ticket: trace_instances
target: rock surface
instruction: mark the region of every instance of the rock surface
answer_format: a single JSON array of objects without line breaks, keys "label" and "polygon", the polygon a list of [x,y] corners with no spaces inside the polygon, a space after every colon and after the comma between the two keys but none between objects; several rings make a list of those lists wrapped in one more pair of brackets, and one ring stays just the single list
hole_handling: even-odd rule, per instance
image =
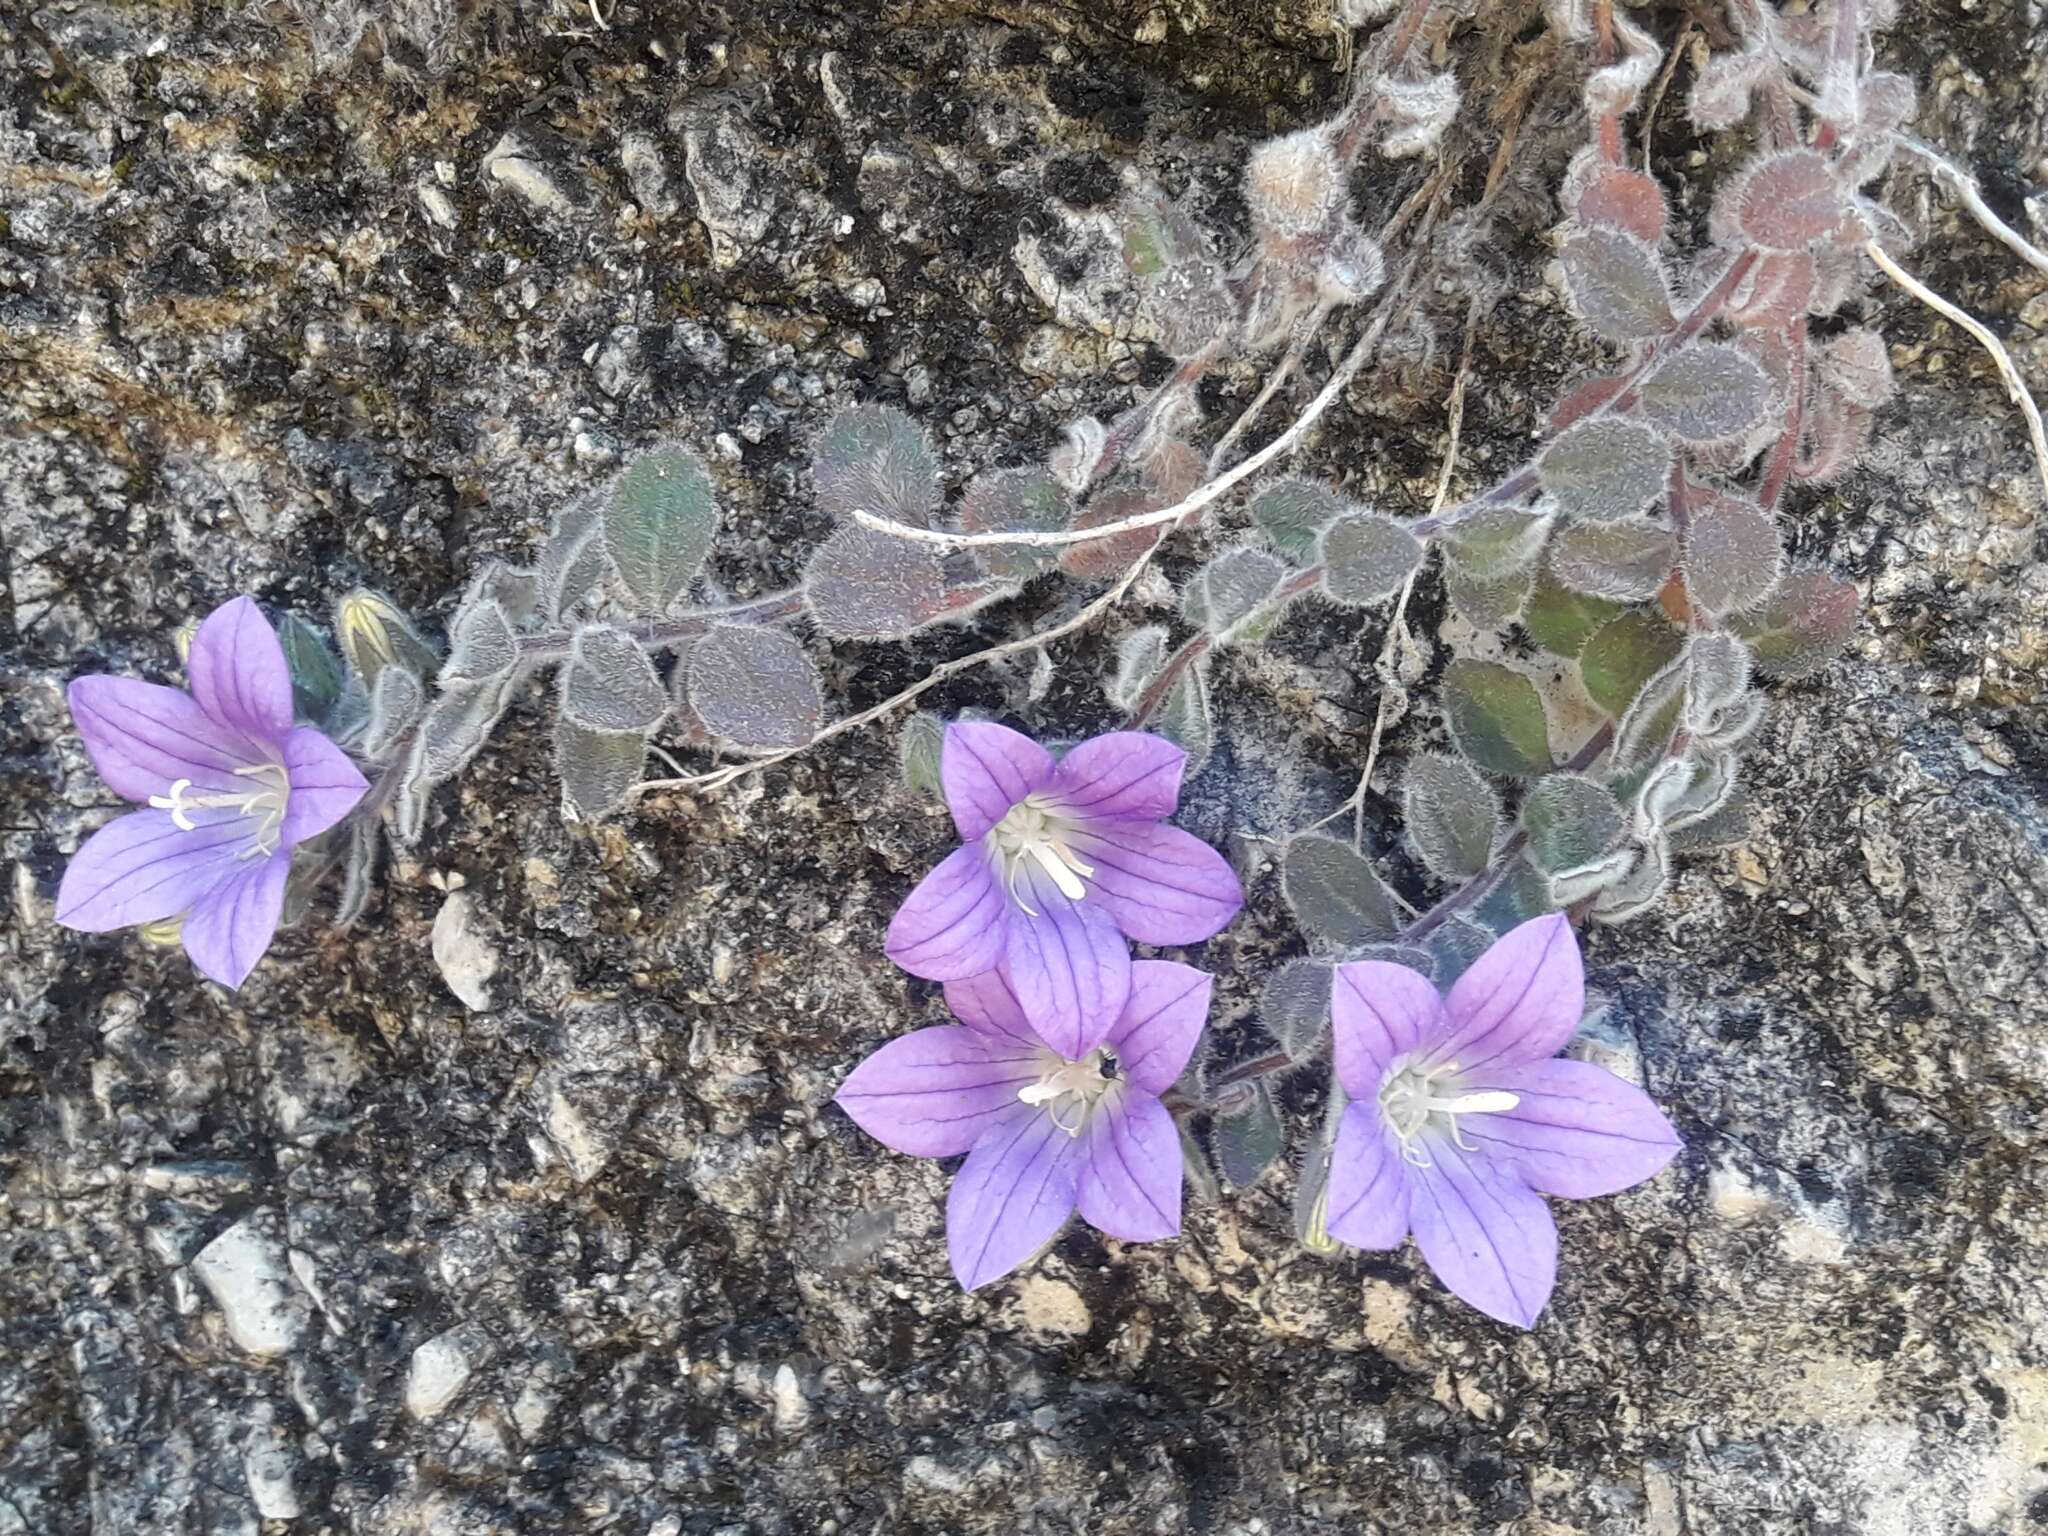
[{"label": "rock surface", "polygon": [[[1649,1083],[1689,1142],[1671,1172],[1622,1198],[1561,1208],[1562,1284],[1533,1334],[1498,1329],[1443,1294],[1409,1252],[1319,1260],[1291,1243],[1285,1170],[1191,1213],[1179,1242],[1130,1248],[1073,1230],[1027,1275],[963,1297],[943,1261],[943,1169],[871,1145],[828,1102],[854,1060],[940,1008],[879,955],[886,914],[949,840],[940,812],[897,788],[890,730],[861,732],[716,797],[661,796],[597,829],[560,823],[539,689],[437,809],[426,843],[347,934],[301,924],[237,995],[200,983],[177,952],[57,930],[49,916],[61,865],[110,804],[67,724],[62,687],[86,670],[169,676],[174,627],[238,591],[315,617],[357,580],[440,614],[481,559],[524,556],[552,509],[646,442],[682,435],[713,461],[728,511],[713,571],[738,596],[775,589],[826,530],[802,470],[811,433],[840,404],[892,401],[929,423],[953,478],[1042,454],[1074,414],[1114,412],[1166,368],[1071,241],[1136,164],[1229,227],[1244,148],[1340,100],[1343,40],[1314,2],[692,7],[456,7],[440,0],[244,8],[61,0],[0,15],[0,708],[8,905],[0,1027],[0,1533],[749,1533],[1498,1531],[1527,1536],[1995,1535],[2048,1527],[2048,538],[2019,429],[1973,344],[1886,290],[1867,298],[1903,380],[1868,468],[1791,508],[1794,551],[1854,576],[1869,604],[1851,653],[1813,682],[1780,689],[1750,774],[1756,830],[1740,849],[1685,860],[1668,907],[1589,941],[1595,982],[1613,1001],[1593,1044]],[[1188,796],[1190,826],[1267,838],[1321,815],[1356,771],[1380,634],[1319,613],[1218,675],[1226,746]],[[1887,52],[1923,89],[1919,131],[1974,167],[2002,214],[2041,235],[2047,27],[2016,0],[1986,0],[1901,27]],[[1585,352],[1540,277],[1569,126],[1518,151],[1509,219],[1471,257],[1493,280],[1456,483],[1479,487],[1516,461],[1543,404]],[[1442,454],[1450,329],[1360,381],[1303,461],[1402,511],[1427,505]],[[1916,267],[2003,332],[2037,385],[2048,382],[2044,282],[1909,180],[1893,200],[1928,233]],[[1114,723],[1094,680],[1118,630],[1167,613],[1155,583],[1043,677],[973,672],[930,700],[1073,733]],[[1207,951],[1228,1050],[1276,959],[1300,950],[1257,842],[1238,840],[1253,904]],[[848,709],[1056,608],[1047,584],[919,647],[840,646],[827,681]],[[466,943],[488,932],[498,969],[441,980],[435,922],[459,873]],[[1683,201],[1697,166],[1673,99],[1654,129],[1659,169]],[[1353,193],[1375,209],[1406,195],[1416,169],[1373,165]],[[1259,381],[1246,365],[1203,398],[1226,421]],[[1393,757],[1438,739],[1426,709],[1393,736]],[[1297,1146],[1319,1099],[1305,1082],[1286,1090]]]}]

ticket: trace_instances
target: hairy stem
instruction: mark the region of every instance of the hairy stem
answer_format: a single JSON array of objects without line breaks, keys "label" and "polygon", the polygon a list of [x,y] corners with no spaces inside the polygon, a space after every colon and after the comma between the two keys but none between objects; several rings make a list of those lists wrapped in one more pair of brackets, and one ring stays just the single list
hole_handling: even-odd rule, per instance
[{"label": "hairy stem", "polygon": [[[722,607],[696,609],[670,618],[637,622],[618,626],[649,650],[660,650],[700,636],[717,624],[765,625],[796,617],[803,611],[803,588],[794,587],[762,597]],[[534,664],[567,659],[577,631],[566,628],[520,637],[517,643],[523,659]]]}]

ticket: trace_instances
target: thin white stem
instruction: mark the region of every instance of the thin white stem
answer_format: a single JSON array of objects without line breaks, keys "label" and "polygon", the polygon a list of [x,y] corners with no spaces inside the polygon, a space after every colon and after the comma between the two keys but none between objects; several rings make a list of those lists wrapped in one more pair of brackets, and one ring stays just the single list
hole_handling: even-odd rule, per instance
[{"label": "thin white stem", "polygon": [[1327,300],[1319,302],[1304,320],[1301,328],[1282,360],[1276,367],[1258,394],[1216,443],[1208,460],[1207,471],[1211,477],[1220,471],[1231,447],[1253,423],[1272,398],[1293,374],[1333,309]]},{"label": "thin white stem", "polygon": [[1969,333],[1990,355],[2007,388],[2008,394],[2025,417],[2044,494],[2048,496],[2048,430],[2044,430],[2043,418],[2017,368],[2001,341],[1983,324],[1914,277],[1892,260],[1875,241],[1867,242],[1863,250],[1891,280],[1915,298]]},{"label": "thin white stem", "polygon": [[1966,209],[1979,224],[2037,270],[2048,272],[2048,254],[2029,242],[1989,208],[1974,177],[1929,145],[1909,135],[1899,134],[1897,140],[1898,146],[1922,162],[1961,199]]}]

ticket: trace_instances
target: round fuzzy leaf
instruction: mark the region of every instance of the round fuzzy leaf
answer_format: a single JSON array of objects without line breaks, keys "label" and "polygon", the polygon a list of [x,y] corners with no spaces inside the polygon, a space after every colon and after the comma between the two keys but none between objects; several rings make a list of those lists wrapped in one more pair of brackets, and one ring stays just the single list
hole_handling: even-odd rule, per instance
[{"label": "round fuzzy leaf", "polygon": [[1753,164],[1726,193],[1734,225],[1756,246],[1778,252],[1800,252],[1833,235],[1841,226],[1847,210],[1846,198],[1825,155],[1811,149],[1796,149],[1768,156]]},{"label": "round fuzzy leaf", "polygon": [[1567,517],[1604,522],[1642,514],[1662,496],[1673,458],[1671,445],[1664,436],[1645,424],[1623,417],[1597,417],[1581,421],[1555,438],[1537,461],[1541,484]]},{"label": "round fuzzy leaf", "polygon": [[1629,602],[1652,598],[1663,586],[1676,562],[1677,540],[1669,529],[1643,521],[1579,524],[1566,528],[1551,544],[1550,567],[1557,580],[1571,590],[1614,601]]},{"label": "round fuzzy leaf", "polygon": [[1750,641],[1758,668],[1773,676],[1788,679],[1807,677],[1823,668],[1843,647],[1856,624],[1856,590],[1852,585],[1824,569],[1804,568],[1787,574],[1762,612],[1753,620],[1736,623],[1737,631]]},{"label": "round fuzzy leaf", "polygon": [[1189,623],[1202,628],[1222,642],[1258,637],[1244,633],[1249,620],[1256,622],[1259,609],[1291,571],[1283,561],[1262,549],[1240,548],[1224,552],[1199,570],[1184,593],[1183,614]]},{"label": "round fuzzy leaf", "polygon": [[626,470],[602,504],[600,514],[603,545],[629,596],[640,611],[654,616],[664,612],[699,573],[710,550],[718,516],[711,484],[701,460],[687,450],[670,450],[643,455]]},{"label": "round fuzzy leaf", "polygon": [[1528,839],[1527,854],[1532,866],[1547,875],[1581,867],[1600,857],[1622,833],[1622,810],[1609,790],[1581,774],[1561,773],[1547,776],[1528,790],[1519,817]]},{"label": "round fuzzy leaf", "polygon": [[1452,662],[1442,681],[1445,708],[1454,741],[1463,754],[1484,771],[1520,777],[1547,772],[1552,766],[1546,710],[1531,679],[1498,663],[1464,659]]},{"label": "round fuzzy leaf", "polygon": [[1769,594],[1781,574],[1783,554],[1775,521],[1756,503],[1745,498],[1715,493],[1700,498],[1692,507],[1683,553],[1683,568],[1687,593],[1696,605],[1715,615],[1752,608]]},{"label": "round fuzzy leaf", "polygon": [[1683,634],[1655,612],[1630,611],[1607,624],[1587,641],[1579,658],[1582,681],[1590,698],[1606,713],[1617,718],[1625,713],[1647,681],[1676,659],[1684,643]]},{"label": "round fuzzy leaf", "polygon": [[565,717],[558,721],[555,747],[556,767],[563,786],[565,806],[581,820],[596,820],[620,808],[643,773],[646,749],[645,737],[638,731],[624,732],[594,731],[578,725]]},{"label": "round fuzzy leaf", "polygon": [[1524,567],[1494,578],[1473,578],[1455,561],[1446,563],[1444,570],[1446,592],[1458,614],[1476,629],[1484,631],[1498,630],[1520,615],[1533,583],[1532,569]]},{"label": "round fuzzy leaf", "polygon": [[1674,327],[1668,281],[1654,248],[1635,236],[1610,227],[1580,230],[1565,242],[1561,257],[1567,295],[1575,313],[1597,334],[1610,342],[1625,344],[1656,338]]},{"label": "round fuzzy leaf", "polygon": [[1538,572],[1520,617],[1533,642],[1555,655],[1569,659],[1578,656],[1591,635],[1624,610],[1619,603],[1569,590],[1558,581],[1546,566]]},{"label": "round fuzzy leaf", "polygon": [[1299,1064],[1315,1059],[1322,1051],[1330,1030],[1333,970],[1326,962],[1300,958],[1285,962],[1268,978],[1258,1011],[1261,1023],[1292,1061]]},{"label": "round fuzzy leaf", "polygon": [[1381,514],[1354,510],[1334,523],[1322,534],[1323,591],[1335,601],[1351,606],[1362,606],[1387,600],[1399,591],[1422,557],[1422,545],[1411,532]]},{"label": "round fuzzy leaf", "polygon": [[[1099,540],[1061,546],[1059,568],[1079,580],[1100,580],[1120,576],[1136,559],[1165,535],[1167,525],[1154,525]],[[1071,518],[1071,526],[1076,529],[1099,527],[1162,508],[1179,499],[1133,488],[1098,493]]]},{"label": "round fuzzy leaf", "polygon": [[1438,753],[1425,753],[1412,759],[1404,776],[1404,805],[1406,830],[1425,866],[1444,880],[1460,880],[1480,873],[1487,865],[1500,830],[1501,814],[1498,796],[1484,778],[1464,760]]},{"label": "round fuzzy leaf", "polygon": [[451,625],[449,653],[440,675],[444,682],[478,682],[504,676],[516,667],[519,655],[517,638],[502,607],[494,601],[484,600],[469,604],[456,615]]},{"label": "round fuzzy leaf", "polygon": [[668,713],[668,699],[648,655],[630,635],[612,626],[590,625],[575,632],[570,658],[561,671],[561,706],[564,720],[594,732],[648,732]]},{"label": "round fuzzy leaf", "polygon": [[1479,511],[1456,522],[1444,534],[1446,559],[1457,566],[1464,575],[1476,581],[1493,580],[1530,567],[1540,554],[1556,516],[1553,507],[1540,507],[1536,509],[1498,508]]},{"label": "round fuzzy leaf", "polygon": [[1688,645],[1687,653],[1690,676],[1687,704],[1687,728],[1697,734],[1708,730],[1719,715],[1742,704],[1751,680],[1752,658],[1747,647],[1733,635],[1720,631],[1697,634]]},{"label": "round fuzzy leaf", "polygon": [[810,611],[822,629],[833,638],[880,640],[904,638],[947,610],[946,584],[940,561],[933,548],[855,525],[839,529],[813,553],[806,571],[805,592]]},{"label": "round fuzzy leaf", "polygon": [[1262,1081],[1233,1086],[1230,1093],[1242,1096],[1242,1102],[1233,1102],[1227,1110],[1219,1106],[1212,1120],[1212,1143],[1219,1169],[1235,1189],[1249,1189],[1285,1149],[1285,1127],[1272,1101],[1270,1086]]},{"label": "round fuzzy leaf", "polygon": [[930,711],[919,711],[905,720],[897,742],[899,778],[905,787],[934,801],[942,800],[941,761],[946,722]]},{"label": "round fuzzy leaf", "polygon": [[1125,634],[1117,644],[1117,668],[1105,685],[1106,696],[1118,708],[1128,711],[1133,709],[1166,660],[1169,644],[1169,631],[1162,625],[1148,625]]},{"label": "round fuzzy leaf", "polygon": [[[1044,469],[1017,468],[981,474],[970,484],[957,509],[960,528],[970,533],[1030,531],[1049,532],[1066,528],[1072,510],[1069,498]],[[1058,549],[1019,545],[980,547],[975,552],[983,568],[996,578],[1022,582],[1058,564]]]},{"label": "round fuzzy leaf", "polygon": [[687,668],[687,700],[693,712],[713,734],[740,747],[763,751],[802,746],[813,737],[824,719],[824,697],[817,669],[799,644],[783,630],[761,626],[721,625],[712,628],[691,647]]},{"label": "round fuzzy leaf", "polygon": [[926,528],[939,502],[939,462],[921,427],[901,410],[880,406],[855,406],[836,413],[821,435],[812,459],[812,478],[820,504],[835,517],[848,518],[857,510]]},{"label": "round fuzzy leaf", "polygon": [[1332,488],[1304,479],[1285,479],[1263,487],[1247,507],[1253,520],[1272,547],[1285,558],[1304,566],[1317,560],[1320,536],[1347,510],[1347,504]]},{"label": "round fuzzy leaf", "polygon": [[1672,354],[1642,387],[1641,409],[1647,421],[1687,443],[1713,443],[1740,436],[1762,419],[1772,400],[1768,376],[1755,360],[1730,344],[1696,341]]},{"label": "round fuzzy leaf", "polygon": [[1399,926],[1390,892],[1368,862],[1347,843],[1312,833],[1291,838],[1282,856],[1283,894],[1305,934],[1345,949],[1391,937]]},{"label": "round fuzzy leaf", "polygon": [[1621,231],[1654,247],[1663,240],[1667,221],[1667,203],[1658,183],[1647,174],[1603,163],[1590,171],[1571,209],[1578,223],[1593,228]]},{"label": "round fuzzy leaf", "polygon": [[1894,391],[1894,380],[1887,350],[1882,338],[1871,330],[1856,327],[1832,339],[1820,349],[1815,368],[1821,385],[1853,406],[1874,411],[1888,402]]}]

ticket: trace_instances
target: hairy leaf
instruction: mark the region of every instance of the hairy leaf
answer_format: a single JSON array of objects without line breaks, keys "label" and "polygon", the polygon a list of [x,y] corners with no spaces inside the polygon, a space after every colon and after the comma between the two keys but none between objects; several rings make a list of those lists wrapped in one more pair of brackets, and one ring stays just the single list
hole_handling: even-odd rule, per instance
[{"label": "hairy leaf", "polygon": [[1304,479],[1285,479],[1266,485],[1251,499],[1248,509],[1256,526],[1279,554],[1298,565],[1313,564],[1319,557],[1319,538],[1347,509],[1347,503],[1330,487]]},{"label": "hairy leaf", "polygon": [[1520,822],[1527,835],[1527,858],[1541,873],[1552,875],[1590,863],[1607,851],[1623,830],[1621,809],[1610,790],[1582,774],[1566,772],[1548,775],[1530,788],[1520,810]]},{"label": "hairy leaf", "polygon": [[1472,912],[1472,918],[1496,936],[1503,935],[1527,920],[1556,909],[1549,896],[1548,881],[1524,860],[1518,860],[1508,876],[1490,891]]},{"label": "hairy leaf", "polygon": [[1856,622],[1856,590],[1851,584],[1822,569],[1806,567],[1788,573],[1760,615],[1737,622],[1737,631],[1750,641],[1759,669],[1778,678],[1798,679],[1819,671],[1843,648]]},{"label": "hairy leaf", "polygon": [[802,746],[810,741],[823,722],[824,710],[823,686],[815,666],[796,640],[780,629],[762,626],[721,625],[712,627],[690,650],[686,701],[712,734],[741,748],[764,751]]},{"label": "hairy leaf", "polygon": [[926,528],[939,503],[939,462],[922,428],[904,412],[888,406],[860,405],[838,411],[821,434],[812,458],[812,479],[820,505],[835,517],[850,518],[856,510]]},{"label": "hairy leaf", "polygon": [[1649,423],[1688,443],[1713,443],[1737,437],[1758,423],[1770,407],[1772,393],[1767,374],[1753,358],[1731,344],[1713,342],[1695,342],[1673,353],[1642,386],[1641,411]]},{"label": "hairy leaf", "polygon": [[643,733],[591,730],[564,716],[557,721],[555,749],[556,768],[563,786],[565,809],[581,820],[597,820],[623,807],[631,790],[643,777],[646,743]]},{"label": "hairy leaf", "polygon": [[1128,633],[1119,640],[1117,667],[1105,690],[1110,701],[1125,712],[1134,709],[1145,689],[1163,666],[1168,653],[1169,633],[1163,625],[1147,625]]},{"label": "hairy leaf", "polygon": [[1683,634],[1657,613],[1631,610],[1613,620],[1588,639],[1579,657],[1582,681],[1590,698],[1608,715],[1619,718],[1640,693],[1643,685],[1677,658],[1684,644]]},{"label": "hairy leaf", "polygon": [[1254,1082],[1244,1085],[1249,1090],[1241,1107],[1235,1107],[1229,1112],[1217,1111],[1212,1120],[1212,1142],[1220,1169],[1231,1185],[1238,1189],[1250,1188],[1278,1157],[1285,1146],[1285,1129],[1265,1082]]},{"label": "hairy leaf", "polygon": [[1268,978],[1261,999],[1259,1017],[1266,1030],[1295,1064],[1310,1062],[1322,1053],[1330,1032],[1333,968],[1328,963],[1299,957],[1285,962]]},{"label": "hairy leaf", "polygon": [[1643,513],[1662,497],[1673,458],[1672,446],[1662,434],[1636,420],[1618,417],[1598,417],[1581,421],[1556,437],[1543,452],[1537,464],[1542,485],[1567,517],[1606,522]]},{"label": "hairy leaf", "polygon": [[1520,618],[1533,641],[1547,651],[1564,658],[1577,657],[1593,633],[1624,611],[1622,604],[1573,591],[1560,583],[1546,566],[1538,571]]},{"label": "hairy leaf", "polygon": [[1183,595],[1183,615],[1188,623],[1205,630],[1223,644],[1259,638],[1272,619],[1258,612],[1291,572],[1288,566],[1277,557],[1261,549],[1242,547],[1225,551],[1196,572]]},{"label": "hairy leaf", "polygon": [[1383,601],[1397,594],[1422,557],[1422,545],[1411,532],[1379,513],[1351,511],[1325,529],[1320,539],[1324,592],[1335,601],[1354,607]]},{"label": "hairy leaf", "polygon": [[588,599],[603,580],[606,558],[602,524],[595,504],[581,505],[572,503],[557,513],[555,525],[542,546],[538,561],[542,607],[550,621],[556,621]]},{"label": "hairy leaf", "polygon": [[276,631],[291,679],[295,715],[300,719],[318,724],[324,720],[341,695],[345,677],[339,660],[319,632],[295,614],[287,613],[277,622]]},{"label": "hairy leaf", "polygon": [[1556,907],[1566,908],[1595,895],[1629,876],[1637,867],[1643,856],[1641,850],[1634,846],[1624,846],[1577,865],[1560,870],[1548,877],[1548,898]]},{"label": "hairy leaf", "polygon": [[1623,345],[1659,337],[1674,326],[1668,280],[1654,248],[1635,236],[1613,228],[1582,229],[1566,240],[1561,255],[1567,295],[1574,311],[1600,338]]},{"label": "hairy leaf", "polygon": [[1667,749],[1681,722],[1687,673],[1682,656],[1650,678],[1617,722],[1609,769],[1617,793],[1632,795],[1637,786],[1629,778],[1657,760]]},{"label": "hairy leaf", "polygon": [[946,721],[927,711],[917,711],[906,720],[898,736],[897,749],[899,776],[905,787],[935,801],[943,799],[940,768]]},{"label": "hairy leaf", "polygon": [[1687,728],[1698,734],[1710,730],[1717,716],[1742,702],[1750,683],[1752,660],[1748,650],[1736,636],[1716,630],[1694,636],[1687,649],[1690,678],[1687,717]]},{"label": "hairy leaf", "polygon": [[649,656],[627,632],[608,625],[588,625],[578,630],[572,641],[571,654],[561,673],[561,706],[563,719],[588,731],[647,733],[668,713],[668,698]]},{"label": "hairy leaf", "polygon": [[1531,679],[1498,663],[1462,659],[1453,662],[1444,674],[1443,691],[1445,709],[1453,738],[1460,751],[1482,770],[1523,778],[1548,771],[1552,765],[1546,712],[1540,695]]},{"label": "hairy leaf", "polygon": [[1641,857],[1629,873],[1600,892],[1593,902],[1592,915],[1596,920],[1610,924],[1627,921],[1648,911],[1662,898],[1670,883],[1668,846],[1660,839],[1643,847]]},{"label": "hairy leaf", "polygon": [[1541,554],[1555,518],[1555,505],[1540,504],[1535,509],[1497,508],[1483,510],[1463,518],[1444,532],[1445,558],[1473,581],[1490,581],[1528,568]]},{"label": "hairy leaf", "polygon": [[[1167,525],[1153,525],[1097,540],[1060,547],[1059,568],[1080,580],[1103,580],[1120,575],[1129,565],[1165,535]],[[1098,528],[1171,505],[1180,497],[1133,488],[1111,490],[1096,494],[1072,519],[1073,529]]]},{"label": "hairy leaf", "polygon": [[1894,379],[1886,346],[1878,334],[1866,328],[1854,328],[1830,340],[1819,349],[1815,370],[1822,386],[1852,405],[1873,411],[1887,403],[1894,393]]},{"label": "hairy leaf", "polygon": [[473,685],[457,684],[442,690],[430,703],[417,728],[397,806],[396,829],[401,842],[413,842],[422,830],[428,792],[436,785],[458,774],[485,744],[490,733],[509,705],[511,693],[508,679]]},{"label": "hairy leaf", "polygon": [[1282,891],[1304,933],[1343,950],[1392,937],[1399,926],[1391,893],[1368,862],[1347,843],[1312,833],[1291,838],[1282,855]]},{"label": "hairy leaf", "polygon": [[1658,594],[1677,561],[1677,539],[1667,527],[1634,520],[1602,524],[1579,524],[1568,527],[1551,543],[1550,568],[1556,579],[1569,589],[1613,601],[1639,601]]},{"label": "hairy leaf", "polygon": [[412,673],[401,667],[387,667],[381,671],[371,693],[369,714],[362,738],[362,750],[373,761],[381,760],[392,754],[423,716],[427,701],[424,687]]},{"label": "hairy leaf", "polygon": [[1728,202],[1727,216],[1754,245],[1772,251],[1801,252],[1835,234],[1847,213],[1847,199],[1825,155],[1812,149],[1793,149],[1762,157],[1739,176],[1724,195]]},{"label": "hairy leaf", "polygon": [[1618,230],[1655,247],[1664,237],[1668,215],[1666,201],[1657,181],[1645,174],[1594,160],[1576,186],[1568,182],[1567,201],[1577,223],[1596,229]]},{"label": "hairy leaf", "polygon": [[1457,613],[1475,628],[1484,631],[1496,630],[1520,616],[1533,584],[1533,569],[1527,566],[1494,578],[1473,578],[1456,562],[1447,562],[1444,571],[1446,591]]},{"label": "hairy leaf", "polygon": [[1696,499],[1689,511],[1689,528],[1684,542],[1683,567],[1687,593],[1699,607],[1716,616],[1753,607],[1762,601],[1776,584],[1784,561],[1776,523],[1755,501],[1727,494],[1711,493]]},{"label": "hairy leaf", "polygon": [[540,610],[542,597],[540,577],[537,570],[513,565],[501,560],[492,559],[484,562],[477,570],[457,611],[482,602],[497,603],[515,631],[528,624]]},{"label": "hairy leaf", "polygon": [[[1049,532],[1066,528],[1072,511],[1070,499],[1045,470],[1035,468],[1018,468],[983,473],[970,484],[957,509],[961,528],[970,533],[1030,531]],[[1017,545],[978,548],[975,552],[983,568],[997,578],[1021,582],[1052,568],[1059,560],[1058,549]]]},{"label": "hairy leaf", "polygon": [[1215,735],[1205,666],[1198,663],[1184,669],[1169,691],[1150,724],[1150,729],[1182,748],[1188,756],[1183,772],[1190,780],[1206,762],[1213,749]]},{"label": "hairy leaf", "polygon": [[507,675],[519,664],[519,647],[508,616],[495,601],[473,602],[457,614],[451,626],[450,651],[441,673],[444,682],[479,682]]},{"label": "hairy leaf", "polygon": [[1461,880],[1485,869],[1502,825],[1499,798],[1489,783],[1464,760],[1439,753],[1422,753],[1411,759],[1404,776],[1404,803],[1406,830],[1426,868],[1445,880]]},{"label": "hairy leaf", "polygon": [[700,459],[688,450],[674,449],[642,455],[624,472],[601,507],[603,545],[629,597],[642,613],[663,614],[699,573],[710,551],[718,517],[710,479]]},{"label": "hairy leaf", "polygon": [[1428,934],[1423,943],[1430,962],[1430,972],[1439,989],[1448,989],[1491,946],[1494,936],[1478,924],[1460,915],[1453,915]]},{"label": "hairy leaf", "polygon": [[804,588],[810,612],[821,628],[832,638],[878,640],[904,638],[945,613],[948,603],[947,586],[941,562],[933,548],[858,526],[848,526],[838,530],[810,556]]}]

